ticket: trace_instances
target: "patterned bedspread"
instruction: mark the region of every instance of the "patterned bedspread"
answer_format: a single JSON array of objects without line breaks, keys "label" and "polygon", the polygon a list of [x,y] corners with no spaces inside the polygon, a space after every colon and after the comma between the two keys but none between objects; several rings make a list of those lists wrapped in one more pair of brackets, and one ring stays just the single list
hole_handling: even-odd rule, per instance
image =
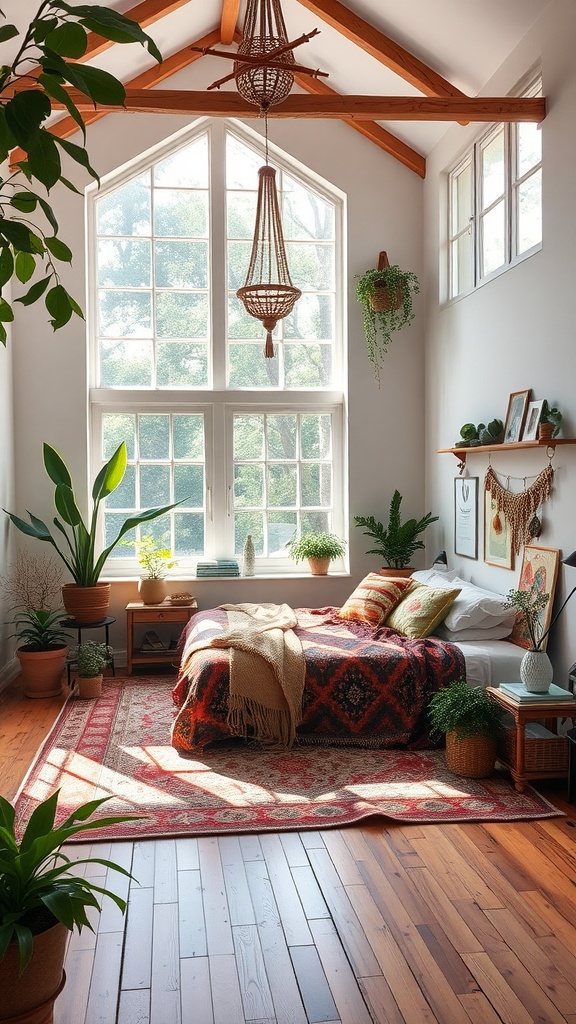
[{"label": "patterned bedspread", "polygon": [[[435,638],[410,640],[385,627],[373,627],[339,618],[335,607],[319,609],[296,609],[298,624],[295,630],[303,645],[306,667],[302,722],[298,729],[298,741],[306,743],[321,743],[416,749],[429,744],[427,716],[428,702],[435,691],[454,680],[465,678],[465,662],[460,650],[452,644]],[[199,752],[208,744],[231,739],[227,724],[229,677],[229,655],[226,649],[207,649],[194,652],[189,660],[186,655],[187,645],[201,632],[209,636],[221,631],[227,623],[227,613],[222,608],[199,612],[188,624],[183,641],[181,665],[188,660],[188,673],[180,672],[172,697],[178,709],[172,732],[172,745],[183,754]]]}]

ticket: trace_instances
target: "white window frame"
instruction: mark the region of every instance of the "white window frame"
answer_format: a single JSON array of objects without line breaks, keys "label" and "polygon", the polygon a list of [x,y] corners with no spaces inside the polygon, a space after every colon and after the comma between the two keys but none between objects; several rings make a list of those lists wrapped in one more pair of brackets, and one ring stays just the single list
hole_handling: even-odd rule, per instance
[{"label": "white window frame", "polygon": [[[226,387],[226,308],[216,297],[227,292],[226,269],[226,227],[224,206],[212,188],[210,203],[211,232],[210,243],[212,356],[209,360],[209,384],[207,388],[115,389],[97,387],[96,256],[96,200],[109,191],[115,190],[154,163],[165,158],[203,132],[208,132],[211,166],[213,161],[212,145],[215,137],[223,147],[226,130],[258,152],[263,153],[262,137],[247,127],[231,121],[209,121],[203,118],[102,181],[99,192],[93,187],[87,188],[87,246],[90,401],[90,469],[92,480],[101,468],[102,417],[106,413],[141,412],[203,412],[205,419],[205,558],[230,557],[234,549],[233,518],[227,514],[229,487],[233,487],[233,475],[231,423],[234,412],[331,413],[333,428],[333,531],[344,538],[348,536],[347,437],[345,406],[347,387],[347,365],[344,340],[346,301],[344,254],[345,196],[304,166],[287,158],[271,145],[271,162],[284,168],[290,176],[317,191],[335,206],[336,228],[336,288],[335,337],[333,349],[333,379],[338,383],[331,389],[252,390]],[[299,575],[304,571],[287,558],[256,559],[257,574]],[[134,577],[139,574],[136,559],[115,558],[108,561],[105,572],[109,577]],[[188,575],[195,571],[196,558],[180,559],[174,575]],[[348,555],[333,564],[333,571],[348,571]],[[103,526],[101,522],[99,543],[104,545]],[[223,179],[223,166],[216,173]]]}]

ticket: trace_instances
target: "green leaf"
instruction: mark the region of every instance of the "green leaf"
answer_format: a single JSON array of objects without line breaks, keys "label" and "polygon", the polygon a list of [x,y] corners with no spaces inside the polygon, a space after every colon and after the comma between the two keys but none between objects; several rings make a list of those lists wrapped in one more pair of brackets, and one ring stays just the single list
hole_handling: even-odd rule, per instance
[{"label": "green leaf", "polygon": [[12,278],[14,271],[14,260],[10,246],[3,246],[0,251],[0,289]]},{"label": "green leaf", "polygon": [[95,502],[106,497],[114,491],[120,484],[124,476],[127,464],[127,451],[125,442],[122,442],[105,465],[98,474],[94,482],[92,492],[92,497]]},{"label": "green leaf", "polygon": [[47,130],[41,130],[36,134],[28,148],[28,162],[32,175],[43,183],[48,190],[59,180],[61,171],[61,162],[59,153],[53,137]]},{"label": "green leaf", "polygon": [[70,473],[62,458],[55,449],[45,442],[43,445],[43,459],[45,471],[52,482],[56,485],[61,484],[72,488],[72,481]]},{"label": "green leaf", "polygon": [[60,329],[68,323],[72,314],[72,308],[69,301],[68,294],[62,285],[56,285],[48,291],[45,298],[45,305],[52,318],[50,322],[54,330]]},{"label": "green leaf", "polygon": [[21,852],[24,853],[29,849],[34,840],[47,834],[52,829],[54,824],[59,791],[57,789],[52,795],[36,807],[29,818],[20,846]]},{"label": "green leaf", "polygon": [[48,73],[44,73],[39,76],[38,80],[51,98],[64,104],[69,113],[81,129],[85,140],[86,138],[85,123],[78,109],[71,99],[67,91],[63,88],[55,75]]},{"label": "green leaf", "polygon": [[40,206],[43,212],[54,231],[55,235],[58,231],[58,223],[54,214],[52,208],[45,200],[38,196]]},{"label": "green leaf", "polygon": [[32,213],[36,208],[38,204],[38,197],[33,193],[29,191],[21,191],[13,195],[9,204],[19,211],[25,213]]},{"label": "green leaf", "polygon": [[73,86],[78,89],[95,102],[109,103],[121,106],[125,97],[125,90],[123,85],[109,73],[86,65],[74,64],[62,60],[59,55],[49,50],[38,61],[44,69],[54,71]]},{"label": "green leaf", "polygon": [[82,522],[82,516],[75,501],[74,494],[72,487],[64,484],[58,484],[55,491],[54,500],[55,505],[58,512],[62,518],[68,525],[77,526]]},{"label": "green leaf", "polygon": [[69,293],[68,295],[69,301],[71,306],[74,313],[84,320],[85,319],[84,314],[82,309],[79,305],[73,298]]},{"label": "green leaf", "polygon": [[14,313],[12,308],[8,302],[4,298],[0,297],[0,322],[12,322],[14,319]]},{"label": "green leaf", "polygon": [[66,22],[59,25],[45,37],[45,45],[58,54],[76,59],[80,58],[85,54],[87,44],[86,33],[80,24],[73,22]]},{"label": "green leaf", "polygon": [[16,145],[16,141],[7,123],[5,115],[5,110],[4,106],[0,106],[0,162],[6,160],[11,149]]},{"label": "green leaf", "polygon": [[58,23],[58,18],[48,16],[35,22],[34,27],[34,39],[37,44],[41,44],[49,33],[57,27]]},{"label": "green leaf", "polygon": [[[95,169],[91,165],[87,151],[83,148],[62,138],[54,137],[55,142],[70,156],[78,163],[86,168],[94,179],[99,182],[99,176]],[[69,184],[65,179],[61,179],[65,184]],[[78,191],[76,188],[74,191]]]},{"label": "green leaf", "polygon": [[35,270],[36,265],[34,257],[30,254],[25,252],[19,252],[16,256],[15,267],[16,275],[19,281],[24,284],[31,278]]},{"label": "green leaf", "polygon": [[72,262],[72,253],[69,247],[63,242],[55,236],[45,237],[45,246],[56,259],[65,262]]},{"label": "green leaf", "polygon": [[19,302],[25,306],[31,305],[39,299],[45,291],[52,278],[49,276],[33,284],[25,295],[17,298],[15,301]]},{"label": "green leaf", "polygon": [[51,102],[42,89],[27,89],[16,93],[8,102],[4,108],[7,123],[19,145],[25,148],[29,147],[32,141],[41,129],[42,122],[51,114]]},{"label": "green leaf", "polygon": [[[60,183],[70,190],[78,195],[82,196],[82,192],[70,181],[66,177],[62,176],[60,179]],[[92,175],[99,181],[97,174]]]},{"label": "green leaf", "polygon": [[0,234],[6,238],[15,249],[32,253],[37,251],[37,247],[34,240],[37,238],[26,225],[22,224],[18,221],[5,219],[0,219]]},{"label": "green leaf", "polygon": [[67,9],[70,13],[74,13],[86,27],[110,40],[121,43],[139,42],[147,48],[150,53],[158,62],[162,62],[162,57],[153,40],[143,31],[138,23],[120,14],[116,11],[99,5],[89,6],[85,5],[71,6],[62,4],[60,9]]},{"label": "green leaf", "polygon": [[1,322],[0,325],[0,342],[5,346],[6,346],[7,338],[7,333],[5,328],[3,324]]},{"label": "green leaf", "polygon": [[7,24],[0,28],[0,43],[5,42],[19,34],[18,30],[15,25],[11,24]]}]

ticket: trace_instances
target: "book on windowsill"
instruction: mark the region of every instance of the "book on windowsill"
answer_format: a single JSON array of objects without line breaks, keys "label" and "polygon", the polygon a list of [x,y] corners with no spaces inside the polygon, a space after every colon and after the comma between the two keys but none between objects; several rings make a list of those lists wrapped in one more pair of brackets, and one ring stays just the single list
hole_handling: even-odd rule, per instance
[{"label": "book on windowsill", "polygon": [[552,683],[546,693],[532,693],[527,691],[522,683],[512,682],[508,683],[504,682],[499,687],[503,692],[514,700],[520,703],[557,703],[576,701],[573,694],[569,691]]}]

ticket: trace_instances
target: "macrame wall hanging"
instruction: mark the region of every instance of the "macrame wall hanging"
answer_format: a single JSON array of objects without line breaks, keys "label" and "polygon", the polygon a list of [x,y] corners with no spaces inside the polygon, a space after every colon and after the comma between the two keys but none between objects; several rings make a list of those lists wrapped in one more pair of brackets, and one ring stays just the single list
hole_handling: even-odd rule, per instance
[{"label": "macrame wall hanging", "polygon": [[503,513],[510,525],[512,545],[514,552],[519,555],[522,545],[529,544],[535,535],[535,519],[541,527],[538,515],[539,506],[551,495],[554,477],[554,471],[550,463],[538,476],[533,483],[520,492],[513,493],[501,484],[491,466],[487,469],[485,479],[485,490],[490,492],[496,504],[497,514]]}]

